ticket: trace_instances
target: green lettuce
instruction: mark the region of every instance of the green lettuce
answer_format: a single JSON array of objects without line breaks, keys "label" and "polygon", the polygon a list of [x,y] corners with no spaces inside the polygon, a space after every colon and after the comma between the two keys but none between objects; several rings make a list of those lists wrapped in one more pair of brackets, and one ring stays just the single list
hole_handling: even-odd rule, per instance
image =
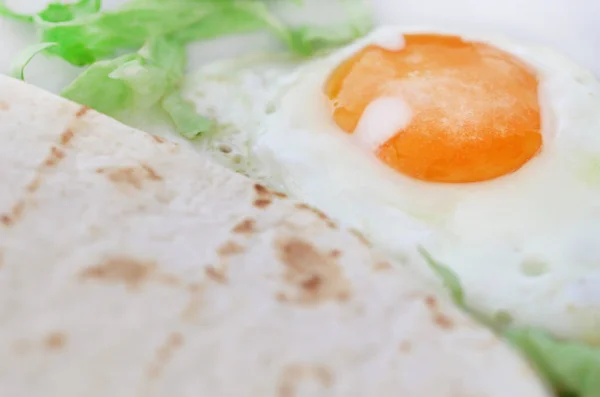
[{"label": "green lettuce", "polygon": [[[270,32],[298,56],[310,56],[323,49],[341,45],[366,33],[371,27],[370,16],[365,12],[359,16],[353,11],[348,23],[328,28],[304,26],[297,28],[291,28],[271,12],[265,1],[257,0],[132,0],[117,10],[103,11],[101,0],[80,0],[72,4],[52,3],[35,15],[24,15],[11,11],[0,1],[0,15],[32,25],[37,31],[41,44],[24,50],[13,70],[17,77],[24,78],[24,71],[31,58],[40,52],[59,57],[73,65],[88,68],[64,90],[61,95],[119,119],[132,112],[159,106],[166,112],[176,128],[183,136],[192,139],[209,130],[212,124],[209,120],[196,114],[193,105],[182,98],[179,92],[185,70],[187,44],[197,41],[213,39],[224,35],[265,31]],[[346,5],[347,10],[357,10]]]},{"label": "green lettuce", "polygon": [[533,328],[521,328],[506,326],[497,322],[469,308],[465,303],[463,290],[458,277],[447,267],[434,260],[426,250],[421,249],[422,254],[432,269],[441,279],[456,304],[468,313],[503,337],[526,356],[542,376],[546,378],[561,397],[600,397],[600,348],[589,346],[579,342],[562,340],[554,337],[544,330]]},{"label": "green lettuce", "polygon": [[212,125],[210,121],[196,113],[193,105],[182,98],[179,92],[179,84],[184,75],[186,61],[185,48],[182,43],[162,36],[149,40],[138,52],[121,56],[111,60],[95,62],[62,91],[62,96],[119,119],[130,109],[141,110],[148,110],[157,105],[161,107],[168,114],[177,130],[186,138],[192,139],[209,130]]},{"label": "green lettuce", "polygon": [[551,383],[561,396],[600,397],[600,349],[572,341],[566,341],[558,340],[542,330],[534,329],[509,328],[503,331],[504,337],[526,355],[538,369]]},{"label": "green lettuce", "polygon": [[10,73],[11,76],[18,79],[23,80],[25,79],[24,74],[25,68],[34,57],[41,52],[57,45],[56,43],[38,43],[28,47],[20,53],[18,57],[13,61]]}]

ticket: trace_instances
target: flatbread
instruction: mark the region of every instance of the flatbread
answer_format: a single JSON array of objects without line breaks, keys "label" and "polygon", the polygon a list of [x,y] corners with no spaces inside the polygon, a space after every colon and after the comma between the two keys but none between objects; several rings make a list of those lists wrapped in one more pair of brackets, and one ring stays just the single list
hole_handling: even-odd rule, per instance
[{"label": "flatbread", "polygon": [[323,214],[216,165],[189,148],[134,130],[106,117],[25,84],[0,76],[0,388],[2,395],[20,397],[300,397],[304,396],[533,397],[550,395],[529,366],[495,336],[455,308],[444,295],[405,268],[378,255],[356,234],[340,230]]}]

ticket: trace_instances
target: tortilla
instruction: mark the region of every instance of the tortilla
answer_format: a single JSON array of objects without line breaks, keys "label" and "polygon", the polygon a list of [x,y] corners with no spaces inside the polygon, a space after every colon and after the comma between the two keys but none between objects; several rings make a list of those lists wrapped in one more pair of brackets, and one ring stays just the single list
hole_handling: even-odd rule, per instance
[{"label": "tortilla", "polygon": [[95,112],[22,83],[0,76],[0,363],[0,388],[6,395],[22,397],[134,397],[226,397],[374,396],[457,397],[534,397],[550,395],[528,364],[491,333],[454,307],[437,286],[427,284],[404,267],[377,255],[358,235],[340,230],[323,214],[216,165],[189,148],[134,130]]}]

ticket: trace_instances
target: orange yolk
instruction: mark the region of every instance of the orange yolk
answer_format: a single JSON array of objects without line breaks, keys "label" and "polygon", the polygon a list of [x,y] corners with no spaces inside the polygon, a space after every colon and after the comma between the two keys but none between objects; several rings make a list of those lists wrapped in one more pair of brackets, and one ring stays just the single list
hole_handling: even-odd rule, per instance
[{"label": "orange yolk", "polygon": [[324,90],[333,105],[333,117],[339,127],[350,134],[354,131],[366,107],[378,97],[401,97],[411,108],[412,116],[408,126],[380,145],[376,152],[379,159],[407,176],[430,182],[458,183],[484,181],[510,173],[520,168],[540,150],[542,143],[537,77],[524,63],[504,51],[482,43],[467,42],[456,36],[405,34],[405,47],[399,51],[391,51],[375,46],[369,46],[341,64],[330,76]]}]

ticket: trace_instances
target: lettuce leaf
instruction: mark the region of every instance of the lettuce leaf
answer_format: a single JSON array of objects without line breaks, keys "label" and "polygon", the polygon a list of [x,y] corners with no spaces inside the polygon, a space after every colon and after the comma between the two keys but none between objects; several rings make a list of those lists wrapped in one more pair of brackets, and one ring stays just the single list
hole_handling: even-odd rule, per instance
[{"label": "lettuce leaf", "polygon": [[16,79],[24,80],[24,76],[25,68],[34,57],[39,53],[49,48],[58,45],[55,43],[38,43],[28,47],[20,53],[18,57],[14,60],[12,64],[10,73],[11,77],[18,78]]},{"label": "lettuce leaf", "polygon": [[362,36],[370,31],[374,23],[369,9],[366,2],[350,0],[339,0],[347,16],[346,23],[324,26],[315,26],[305,25],[294,29],[292,34],[297,45],[303,47],[303,51],[309,54],[318,51],[343,45],[354,39]]},{"label": "lettuce leaf", "polygon": [[436,261],[425,249],[421,248],[421,252],[431,268],[442,281],[456,304],[476,319],[503,337],[525,356],[526,356],[542,376],[546,378],[561,397],[600,397],[600,348],[589,346],[579,342],[562,340],[554,337],[544,330],[533,328],[506,327],[479,313],[467,307],[464,300],[464,293],[458,277],[446,266]]},{"label": "lettuce leaf", "polygon": [[419,251],[435,274],[440,278],[450,293],[453,300],[456,305],[463,309],[466,309],[466,305],[464,299],[464,294],[462,286],[458,277],[454,272],[447,267],[435,261],[428,251],[421,247],[420,246]]},{"label": "lettuce leaf", "polygon": [[35,54],[42,52],[59,57],[76,66],[90,66],[61,93],[65,97],[120,119],[129,112],[160,106],[169,116],[178,132],[191,139],[210,129],[210,121],[196,114],[192,104],[185,101],[178,92],[185,70],[185,47],[191,42],[210,39],[229,34],[247,33],[261,30],[270,32],[295,53],[302,56],[309,56],[321,49],[346,43],[365,33],[372,25],[366,12],[360,17],[353,12],[351,22],[330,28],[304,27],[292,29],[271,12],[263,0],[132,0],[117,10],[103,12],[101,0],[80,0],[71,4],[54,2],[35,15],[24,15],[11,11],[0,1],[0,15],[30,24],[37,29],[41,44],[24,50],[15,68],[15,74],[22,78],[24,68]]},{"label": "lettuce leaf", "polygon": [[325,28],[305,26],[295,30],[288,27],[270,11],[264,1],[258,0],[134,0],[115,11],[101,11],[101,0],[81,0],[73,4],[53,3],[37,14],[30,16],[15,13],[0,4],[0,15],[31,23],[38,29],[41,41],[57,43],[57,48],[48,49],[49,53],[59,56],[76,66],[85,66],[107,57],[114,56],[118,51],[138,48],[150,38],[158,36],[166,36],[186,43],[194,41],[214,38],[222,35],[266,30],[270,31],[293,51],[303,55],[311,55],[314,51],[314,43],[318,41],[318,47],[343,44],[365,33],[371,26],[370,17],[365,13],[362,18],[353,17],[352,22],[331,28]]},{"label": "lettuce leaf", "polygon": [[503,331],[503,336],[528,357],[541,374],[545,375],[561,396],[600,397],[600,349],[591,347],[574,341],[562,341],[554,338],[544,331],[535,329],[521,329],[514,328]]},{"label": "lettuce leaf", "polygon": [[186,61],[184,44],[164,37],[158,37],[148,41],[137,53],[129,54],[110,60],[97,62],[91,66],[61,92],[64,97],[95,109],[114,118],[121,119],[131,110],[148,110],[158,104],[170,117],[177,130],[187,138],[192,139],[209,130],[213,123],[196,113],[193,105],[182,98],[179,93],[179,85],[184,73]]},{"label": "lettuce leaf", "polygon": [[13,11],[6,6],[4,0],[0,0],[0,16],[4,16],[14,20],[30,23],[33,22],[33,17],[30,15],[21,14]]}]

